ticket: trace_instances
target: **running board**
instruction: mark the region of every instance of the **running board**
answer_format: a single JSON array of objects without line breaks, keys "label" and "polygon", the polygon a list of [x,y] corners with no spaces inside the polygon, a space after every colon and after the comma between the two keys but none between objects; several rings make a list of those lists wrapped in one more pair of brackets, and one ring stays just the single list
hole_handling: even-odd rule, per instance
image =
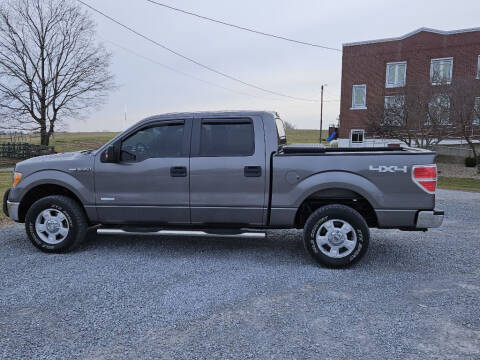
[{"label": "running board", "polygon": [[220,231],[214,231],[210,232],[198,230],[169,230],[147,231],[130,231],[122,229],[105,228],[97,229],[97,234],[102,235],[145,235],[168,236],[185,236],[208,237],[247,238],[266,238],[266,232],[240,231],[236,232]]}]

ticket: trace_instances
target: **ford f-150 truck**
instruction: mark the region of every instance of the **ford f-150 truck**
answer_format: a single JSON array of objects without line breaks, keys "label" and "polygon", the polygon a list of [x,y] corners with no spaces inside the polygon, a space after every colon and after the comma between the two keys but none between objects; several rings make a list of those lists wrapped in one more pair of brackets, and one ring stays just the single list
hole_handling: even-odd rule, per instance
[{"label": "ford f-150 truck", "polygon": [[331,267],[345,267],[359,260],[366,252],[370,237],[369,228],[390,228],[421,231],[442,225],[444,213],[435,209],[436,169],[434,152],[410,148],[332,148],[317,146],[288,146],[283,123],[276,112],[256,111],[231,111],[164,114],[144,119],[117,136],[99,149],[37,157],[18,163],[15,169],[12,186],[4,195],[4,210],[11,219],[25,224],[27,234],[34,246],[45,252],[64,252],[72,249],[84,238],[89,227],[96,227],[99,234],[140,234],[251,237],[264,237],[266,229],[289,228],[303,229],[304,244],[309,254],[320,264]]}]

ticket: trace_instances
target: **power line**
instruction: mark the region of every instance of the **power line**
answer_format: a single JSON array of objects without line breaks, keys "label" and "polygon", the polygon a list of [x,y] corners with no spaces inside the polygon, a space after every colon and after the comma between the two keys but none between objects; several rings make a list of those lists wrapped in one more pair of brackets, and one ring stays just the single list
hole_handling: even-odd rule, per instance
[{"label": "power line", "polygon": [[[152,63],[160,66],[166,69],[184,76],[209,85],[228,91],[242,95],[254,98],[258,98],[258,97],[269,100],[276,101],[280,99],[271,98],[252,94],[240,91],[220,85],[216,83],[200,78],[196,76],[183,71],[177,69],[165,64],[159,62],[149,57],[145,56],[119,44],[110,40],[104,38],[100,36],[104,41],[129,53]],[[336,101],[338,100],[323,100],[325,101]]]},{"label": "power line", "polygon": [[205,65],[194,59],[182,54],[179,52],[169,48],[166,46],[137,31],[99,10],[81,0],[76,0],[93,11],[101,15],[120,26],[154,44],[169,52],[174,54],[205,69],[229,79],[258,90],[275,95],[295,100],[302,101],[312,102],[316,102],[319,100],[303,98],[292,96],[263,88],[254,84],[247,82],[228,74],[215,69],[209,66]]},{"label": "power line", "polygon": [[188,11],[184,10],[162,3],[152,0],[146,0],[146,1],[156,5],[160,6],[189,15],[205,20],[217,23],[238,29],[261,35],[299,44],[325,49],[340,52],[343,50],[337,48],[329,47],[313,43],[293,39],[277,35],[267,33],[257,30],[225,22],[226,21],[219,20]]},{"label": "power line", "polygon": [[[183,71],[177,69],[165,64],[159,62],[153,59],[143,55],[131,49],[112,41],[100,36],[104,41],[129,53],[152,63],[160,66],[171,71],[187,77],[189,77],[197,81],[228,91],[242,95],[254,98],[258,98],[260,96],[240,91],[220,85],[216,83],[200,78],[196,76]],[[260,97],[267,100],[277,101],[278,99],[261,96]],[[328,100],[324,100],[324,102],[336,102],[341,101],[338,99],[332,99]]]},{"label": "power line", "polygon": [[[258,96],[229,88],[209,81],[190,74],[174,68],[168,65],[159,62],[155,60],[143,55],[110,40],[108,40],[102,37],[104,41],[105,41],[133,55],[148,61],[152,63],[160,66],[171,71],[193,79],[197,81],[202,82],[215,87],[245,96],[254,98],[258,98]],[[279,99],[267,98],[262,96],[262,98],[270,100],[277,100]]]}]

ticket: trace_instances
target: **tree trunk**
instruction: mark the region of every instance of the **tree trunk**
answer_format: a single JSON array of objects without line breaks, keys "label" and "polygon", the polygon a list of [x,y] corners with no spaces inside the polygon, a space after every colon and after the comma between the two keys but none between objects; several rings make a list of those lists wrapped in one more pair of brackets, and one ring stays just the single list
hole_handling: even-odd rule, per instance
[{"label": "tree trunk", "polygon": [[45,125],[41,125],[40,132],[40,140],[41,145],[47,145],[48,147],[49,141],[49,135],[47,132],[46,127]]},{"label": "tree trunk", "polygon": [[478,159],[477,151],[476,150],[475,145],[468,134],[466,129],[464,129],[463,134],[464,139],[465,139],[469,146],[472,151],[473,157],[475,160],[477,168],[477,172],[480,173],[480,165]]}]

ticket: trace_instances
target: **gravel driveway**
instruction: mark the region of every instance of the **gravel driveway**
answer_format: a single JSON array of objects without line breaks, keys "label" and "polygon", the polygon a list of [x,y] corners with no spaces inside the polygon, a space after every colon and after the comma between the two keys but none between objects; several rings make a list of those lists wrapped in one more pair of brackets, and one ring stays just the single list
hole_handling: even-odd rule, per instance
[{"label": "gravel driveway", "polygon": [[38,252],[27,240],[22,225],[0,229],[0,359],[124,359],[158,358],[163,359],[340,359],[480,359],[480,234],[478,230],[480,207],[480,194],[439,190],[439,207],[448,211],[443,228],[423,233],[393,231],[375,231],[366,258],[349,270],[330,270],[317,267],[304,252],[300,231],[272,231],[265,240],[242,240],[175,238],[122,238],[93,236],[76,252],[64,255],[49,255]]}]

